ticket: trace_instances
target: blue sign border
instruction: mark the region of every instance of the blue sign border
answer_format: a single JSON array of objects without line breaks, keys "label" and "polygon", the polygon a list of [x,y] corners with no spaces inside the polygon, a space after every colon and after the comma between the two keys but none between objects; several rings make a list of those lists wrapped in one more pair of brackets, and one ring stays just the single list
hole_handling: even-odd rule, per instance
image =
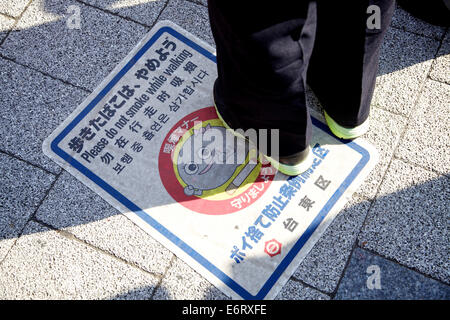
[{"label": "blue sign border", "polygon": [[[173,36],[215,63],[217,58],[207,50],[187,38],[170,27],[164,26],[159,29],[144,45],[93,100],[89,103],[51,143],[51,150],[79,171],[113,197],[123,205],[146,222],[208,270],[244,299],[263,299],[271,289],[284,271],[289,265],[334,205],[368,162],[370,158],[368,151],[352,141],[340,140],[362,155],[361,159],[345,180],[339,187],[325,205],[303,234],[278,266],[260,290],[255,296],[251,294],[236,282],[197,252],[186,243],[146,213],[140,208],[83,165],[60,148],[58,145],[68,134],[101,100],[118,82],[131,68],[162,34],[166,32]],[[312,117],[313,124],[332,136],[332,134],[326,125]]]}]

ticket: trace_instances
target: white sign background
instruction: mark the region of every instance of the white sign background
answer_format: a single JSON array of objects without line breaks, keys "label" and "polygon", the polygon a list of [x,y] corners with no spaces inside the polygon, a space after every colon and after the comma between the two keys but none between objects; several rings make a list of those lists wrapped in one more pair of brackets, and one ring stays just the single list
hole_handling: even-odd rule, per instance
[{"label": "white sign background", "polygon": [[[235,211],[227,214],[205,214],[189,209],[190,201],[180,203],[166,190],[160,174],[160,157],[167,142],[167,134],[184,118],[199,110],[213,106],[212,87],[217,74],[213,48],[169,21],[162,21],[157,24],[79,107],[46,139],[43,145],[44,153],[85,184],[196,270],[227,295],[237,299],[273,299],[335,216],[374,166],[377,160],[377,151],[363,140],[343,141],[336,139],[322,122],[313,117],[313,140],[310,146],[315,147],[315,166],[306,174],[289,181],[287,176],[277,173],[269,183],[259,182],[241,190],[239,203],[234,202]],[[263,214],[266,207],[276,205],[276,198],[284,200],[284,207],[277,209],[278,213],[272,220]],[[184,90],[201,71],[203,77],[187,98],[179,98],[180,94],[189,95]],[[105,106],[121,99],[126,103],[109,114],[101,113]],[[147,66],[156,70],[140,73],[149,79],[137,78],[136,74],[150,59],[158,59]],[[140,109],[125,113],[144,94],[148,99],[141,100]],[[178,86],[170,85],[176,76],[185,81]],[[155,120],[161,124],[159,131],[150,130]],[[189,61],[198,67],[193,70],[184,68]],[[260,231],[259,237],[251,237],[250,229]],[[156,92],[152,94],[147,92],[151,81]],[[73,142],[82,137],[82,150]],[[179,102],[176,110],[168,105],[175,100]],[[164,74],[166,81],[158,81],[153,78]],[[112,128],[118,132],[113,136],[105,133]],[[176,70],[165,74],[171,63]],[[285,190],[296,191],[287,196]],[[153,116],[148,110],[158,110]],[[98,143],[103,137],[108,143]],[[133,90],[133,95],[128,97],[129,89]],[[159,55],[169,51],[166,57]],[[87,156],[86,151],[95,149]],[[164,91],[166,95],[158,97]]]}]

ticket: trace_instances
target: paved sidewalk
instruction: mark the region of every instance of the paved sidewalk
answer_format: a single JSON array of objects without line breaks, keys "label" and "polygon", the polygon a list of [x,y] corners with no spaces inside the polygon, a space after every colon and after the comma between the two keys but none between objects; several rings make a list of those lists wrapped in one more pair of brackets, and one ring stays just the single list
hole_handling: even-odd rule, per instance
[{"label": "paved sidewalk", "polygon": [[[43,141],[95,88],[151,28],[157,21],[170,20],[214,46],[204,0],[3,0],[0,6],[0,299],[228,299],[225,295],[89,189],[42,154]],[[280,293],[277,299],[450,299],[449,235],[450,177],[450,32],[444,28],[428,25],[398,8],[383,46],[371,117],[371,130],[364,138],[376,146],[380,154],[379,164],[326,231]],[[82,17],[80,29],[70,29],[67,24],[70,5],[79,8]],[[308,99],[314,109],[320,107],[311,93]]]}]

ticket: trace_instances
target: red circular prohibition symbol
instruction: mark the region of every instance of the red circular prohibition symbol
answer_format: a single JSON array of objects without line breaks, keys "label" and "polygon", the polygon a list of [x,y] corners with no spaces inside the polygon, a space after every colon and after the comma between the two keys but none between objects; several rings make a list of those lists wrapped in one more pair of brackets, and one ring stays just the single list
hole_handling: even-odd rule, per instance
[{"label": "red circular prohibition symbol", "polygon": [[265,242],[265,245],[264,252],[270,256],[271,257],[273,257],[281,253],[281,249],[282,245],[281,243],[274,239]]},{"label": "red circular prohibition symbol", "polygon": [[[172,157],[174,152],[166,152],[165,146],[170,142],[170,138],[178,130],[182,127],[186,131],[192,129],[194,125],[193,119],[203,122],[219,118],[214,107],[206,107],[187,115],[183,118],[170,129],[162,143],[159,154],[158,161],[158,165],[161,181],[166,190],[171,196],[176,201],[185,207],[196,212],[209,215],[222,215],[236,212],[241,209],[231,205],[231,201],[242,196],[242,193],[237,194],[236,197],[222,200],[215,200],[199,197],[195,195],[186,195],[183,187],[178,179],[174,170],[174,163]],[[264,186],[256,199],[252,199],[252,203],[262,196],[268,188],[274,177],[274,173],[268,174],[265,172],[277,171],[268,164],[262,164],[261,170],[251,185]]]}]

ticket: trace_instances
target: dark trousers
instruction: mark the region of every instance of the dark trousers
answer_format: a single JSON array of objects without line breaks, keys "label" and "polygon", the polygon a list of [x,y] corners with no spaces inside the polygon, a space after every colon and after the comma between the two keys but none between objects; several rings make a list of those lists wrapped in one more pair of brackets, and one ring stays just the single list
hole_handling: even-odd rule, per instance
[{"label": "dark trousers", "polygon": [[[350,127],[363,123],[368,117],[377,71],[380,47],[394,10],[394,0],[373,0],[339,1],[329,0],[261,1],[208,0],[211,27],[216,44],[218,76],[214,86],[214,98],[220,114],[232,128],[280,129],[280,156],[288,156],[304,150],[310,142],[311,122],[306,103],[305,90],[307,83],[319,99],[326,112],[339,124]],[[366,11],[370,5],[377,5],[381,10],[381,29],[371,29],[367,28],[367,19],[372,15]]]}]

